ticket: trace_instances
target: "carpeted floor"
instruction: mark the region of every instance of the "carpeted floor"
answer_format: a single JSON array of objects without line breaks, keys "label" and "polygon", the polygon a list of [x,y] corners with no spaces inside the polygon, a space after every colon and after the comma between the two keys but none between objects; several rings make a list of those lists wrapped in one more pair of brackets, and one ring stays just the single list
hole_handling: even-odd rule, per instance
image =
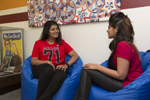
[{"label": "carpeted floor", "polygon": [[3,94],[4,95],[0,95],[0,100],[21,100],[21,89],[18,89],[13,91]]}]

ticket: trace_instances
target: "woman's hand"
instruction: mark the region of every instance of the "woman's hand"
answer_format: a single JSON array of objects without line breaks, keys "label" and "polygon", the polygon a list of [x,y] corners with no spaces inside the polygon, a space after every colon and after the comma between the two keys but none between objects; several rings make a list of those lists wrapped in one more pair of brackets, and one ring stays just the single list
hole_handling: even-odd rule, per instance
[{"label": "woman's hand", "polygon": [[65,71],[66,71],[66,70],[68,67],[66,64],[64,65],[60,65],[56,66],[56,69],[61,69]]},{"label": "woman's hand", "polygon": [[89,69],[98,70],[96,69],[100,66],[97,64],[87,63],[89,64],[85,64],[84,67],[83,65],[84,69]]},{"label": "woman's hand", "polygon": [[52,63],[51,61],[46,61],[47,64],[52,65],[52,66],[54,69],[55,72],[55,67]]},{"label": "woman's hand", "polygon": [[11,47],[14,47],[15,49],[16,45],[13,41],[11,45],[13,46]]}]

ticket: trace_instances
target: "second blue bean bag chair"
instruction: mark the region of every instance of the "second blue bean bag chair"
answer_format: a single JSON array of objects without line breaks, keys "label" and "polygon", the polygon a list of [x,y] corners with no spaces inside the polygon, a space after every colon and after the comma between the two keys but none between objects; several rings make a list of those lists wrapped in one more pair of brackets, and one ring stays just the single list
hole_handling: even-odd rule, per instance
[{"label": "second blue bean bag chair", "polygon": [[[140,55],[142,59],[141,64],[142,64],[143,74],[131,83],[122,89],[117,91],[118,92],[110,92],[103,89],[99,87],[94,84],[93,83],[90,91],[89,98],[88,100],[150,100],[150,52],[140,52]],[[102,65],[106,67],[107,67],[107,61],[105,61],[105,62],[100,65]]]}]

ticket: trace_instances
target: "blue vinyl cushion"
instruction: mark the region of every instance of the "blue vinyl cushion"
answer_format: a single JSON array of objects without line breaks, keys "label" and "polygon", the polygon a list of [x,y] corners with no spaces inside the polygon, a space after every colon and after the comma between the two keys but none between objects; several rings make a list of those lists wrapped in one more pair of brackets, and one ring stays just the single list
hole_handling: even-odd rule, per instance
[{"label": "blue vinyl cushion", "polygon": [[[71,66],[67,69],[68,74],[67,77],[60,88],[54,96],[53,96],[52,100],[73,100],[74,97],[76,93],[77,89],[79,85],[80,74],[82,69],[83,65],[81,58],[79,56],[79,59]],[[32,72],[31,60],[31,56],[29,57],[24,61],[21,72],[21,100],[35,100],[36,98],[37,87],[38,83],[38,79],[34,78]],[[70,58],[70,56],[66,55],[65,59],[66,63]]]},{"label": "blue vinyl cushion", "polygon": [[[99,87],[94,84],[92,84],[91,90],[89,96],[89,100],[150,100],[150,52],[140,52],[140,57],[141,55],[142,61],[141,61],[143,72],[144,70],[143,74],[131,83],[122,89],[117,91],[118,92],[110,92],[103,89]],[[107,67],[107,62],[108,62],[107,60],[100,65],[102,65],[106,67]]]}]

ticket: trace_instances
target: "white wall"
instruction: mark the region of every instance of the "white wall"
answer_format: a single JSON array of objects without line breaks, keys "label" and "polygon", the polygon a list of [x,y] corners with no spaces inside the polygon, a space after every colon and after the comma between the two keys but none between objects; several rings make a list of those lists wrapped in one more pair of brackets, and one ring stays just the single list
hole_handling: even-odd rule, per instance
[{"label": "white wall", "polygon": [[[106,31],[108,27],[108,22],[106,21],[104,22],[90,23],[80,24],[64,25],[60,26],[63,38],[67,42],[72,46],[82,59],[84,64],[89,63],[97,63],[99,64],[105,60],[108,59],[110,52],[110,51],[108,48],[110,41],[107,37],[108,36]],[[149,49],[150,49],[150,33],[149,31],[150,27],[149,22],[150,24],[150,15],[149,10],[150,12],[150,6],[146,7],[144,7],[138,8],[121,10],[123,12],[129,16],[133,24],[135,32],[135,43],[140,51],[145,51]],[[24,38],[24,44],[25,58],[27,58],[30,54],[31,56],[33,46],[35,41],[39,38],[42,31],[42,27],[33,28],[29,27],[28,26],[28,21],[23,21],[25,22],[18,22],[12,23],[0,24],[0,26],[16,27],[23,28],[25,29]],[[7,10],[8,12],[10,11],[8,10]]]}]

